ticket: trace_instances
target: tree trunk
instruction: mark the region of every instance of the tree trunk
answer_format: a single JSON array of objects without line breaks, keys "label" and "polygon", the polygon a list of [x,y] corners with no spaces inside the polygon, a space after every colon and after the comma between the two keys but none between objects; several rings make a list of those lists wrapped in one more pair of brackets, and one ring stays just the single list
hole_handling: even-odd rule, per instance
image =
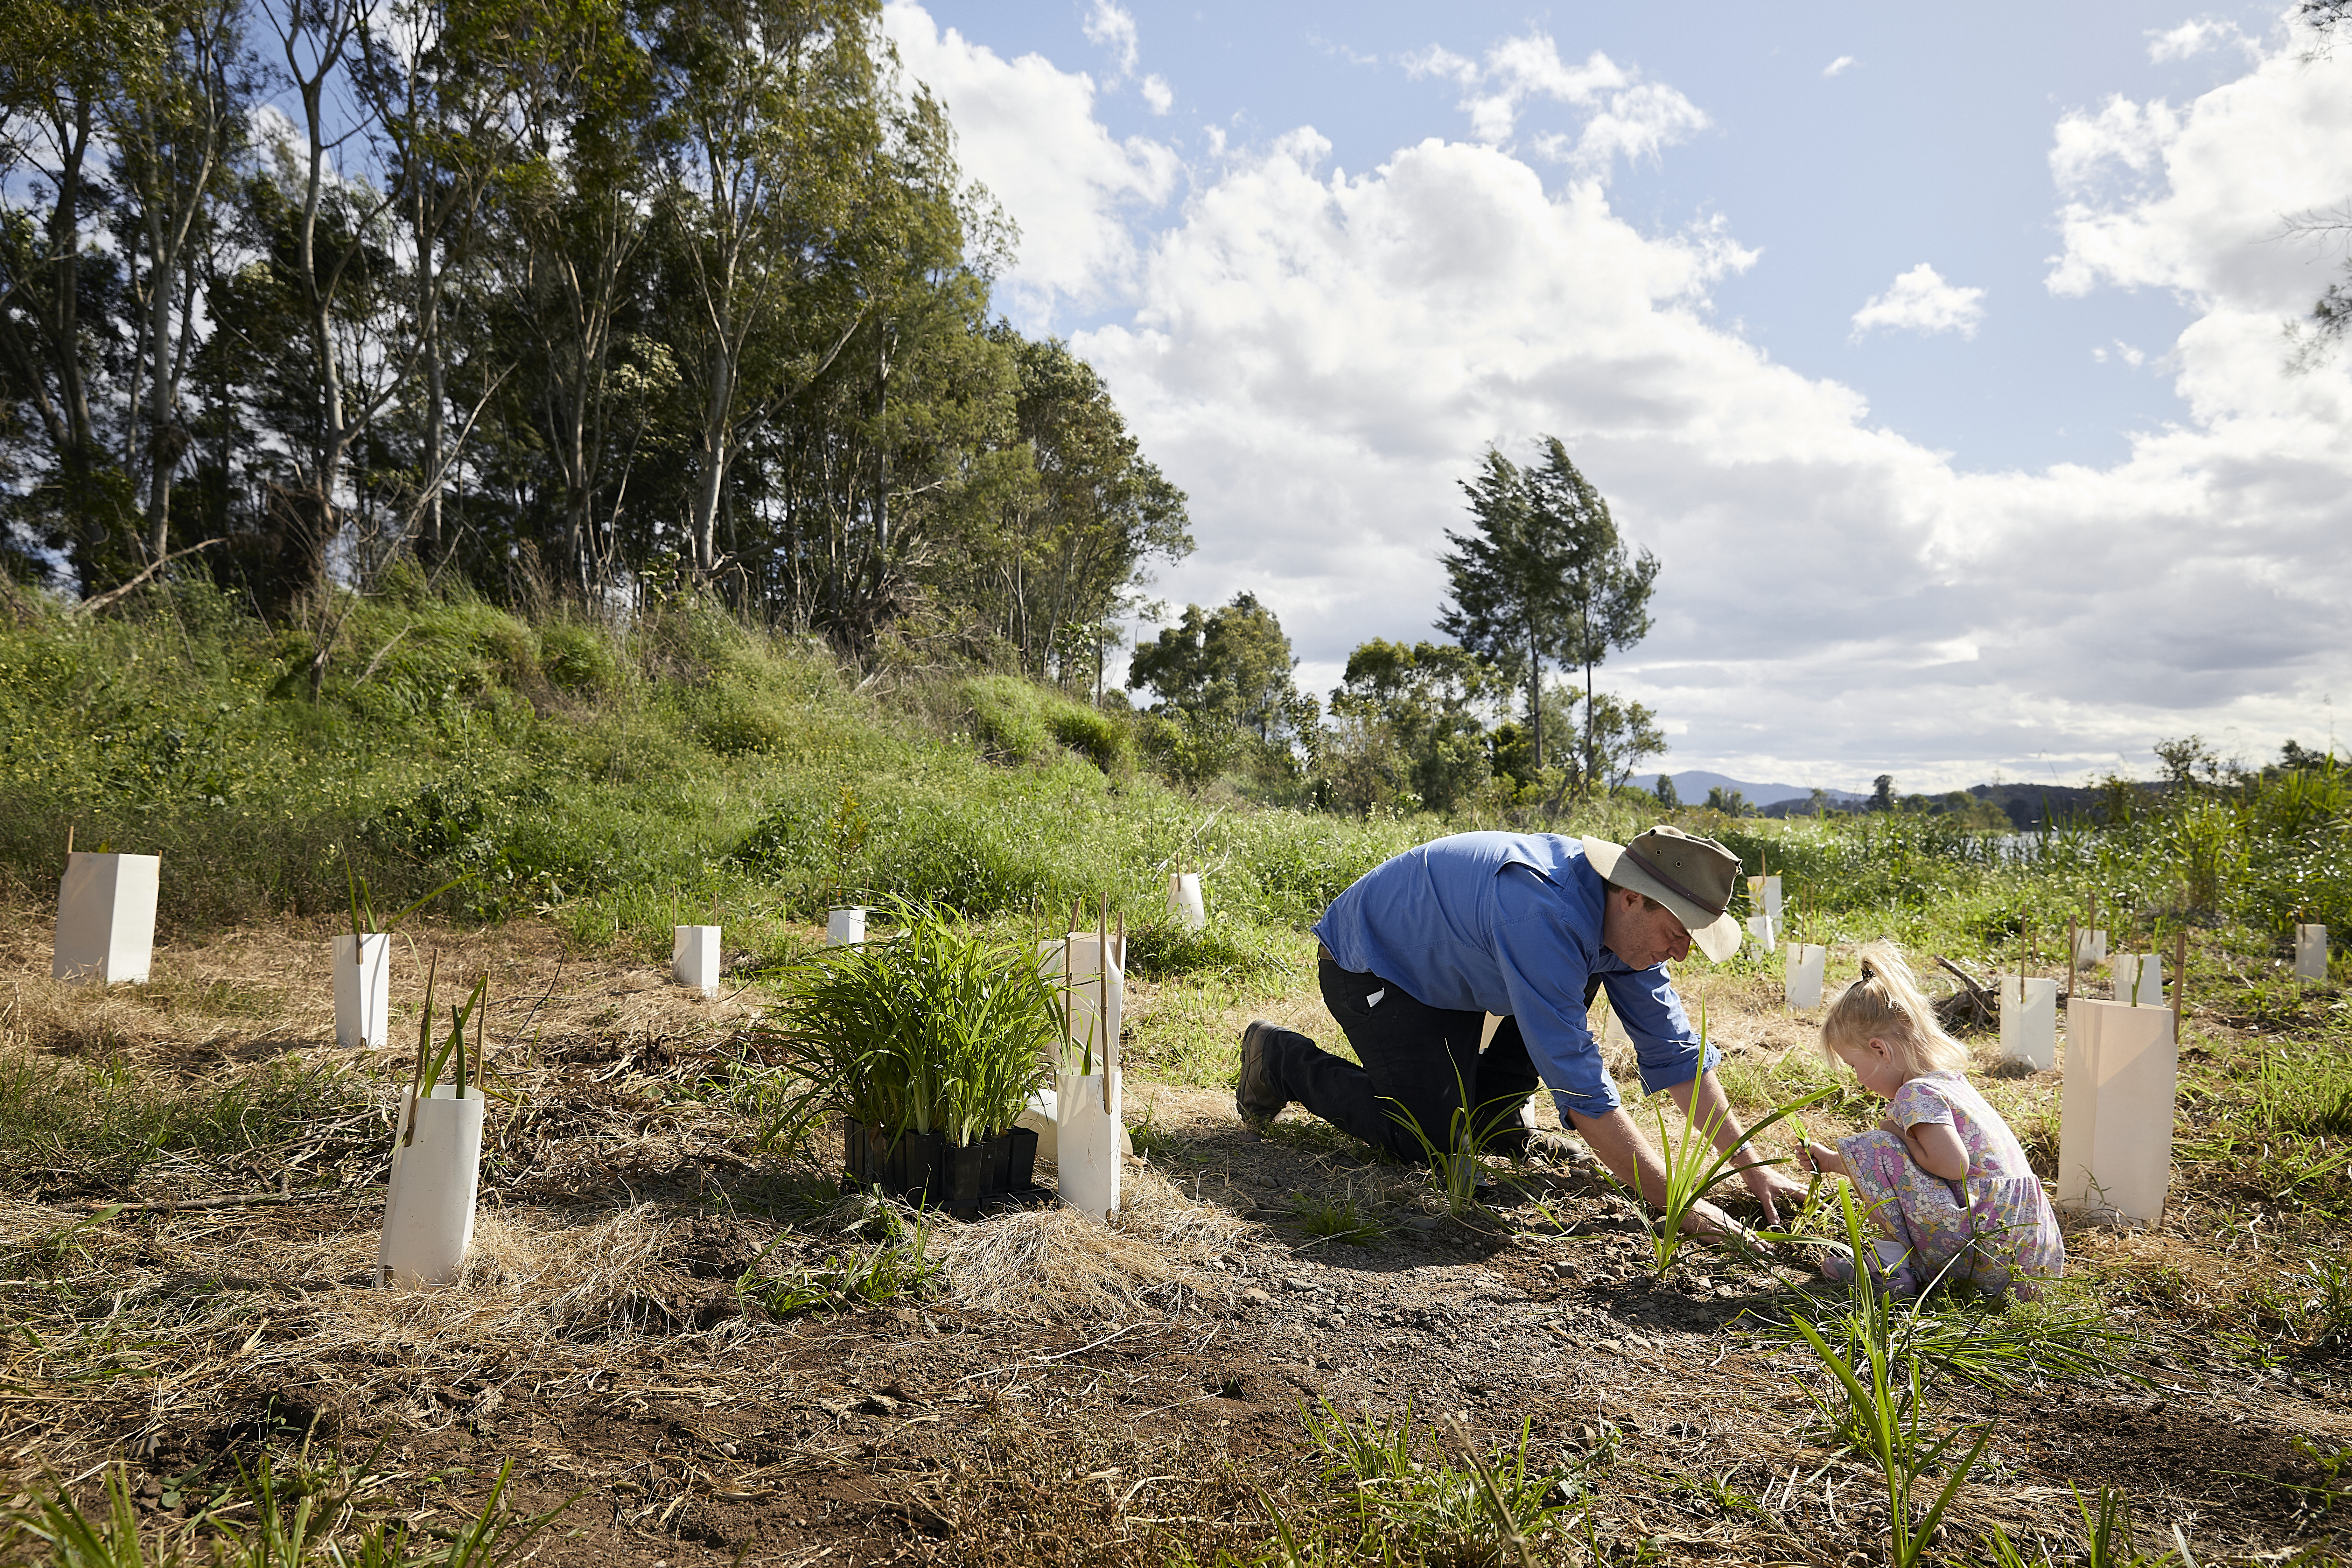
[{"label": "tree trunk", "polygon": [[1539,775],[1543,765],[1542,722],[1540,701],[1540,687],[1542,665],[1534,627],[1531,624],[1529,629],[1530,662],[1530,708],[1532,740],[1533,771]]}]

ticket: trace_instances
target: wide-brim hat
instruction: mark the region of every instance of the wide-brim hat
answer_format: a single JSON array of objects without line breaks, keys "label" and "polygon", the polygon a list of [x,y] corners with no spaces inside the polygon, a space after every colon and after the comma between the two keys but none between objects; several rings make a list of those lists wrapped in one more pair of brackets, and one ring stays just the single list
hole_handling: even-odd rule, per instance
[{"label": "wide-brim hat", "polygon": [[1695,944],[1710,961],[1722,962],[1738,952],[1742,940],[1741,923],[1727,910],[1741,864],[1738,857],[1718,842],[1663,825],[1643,833],[1624,847],[1588,836],[1580,840],[1586,856],[1606,882],[1643,893],[1670,910],[1689,931]]}]

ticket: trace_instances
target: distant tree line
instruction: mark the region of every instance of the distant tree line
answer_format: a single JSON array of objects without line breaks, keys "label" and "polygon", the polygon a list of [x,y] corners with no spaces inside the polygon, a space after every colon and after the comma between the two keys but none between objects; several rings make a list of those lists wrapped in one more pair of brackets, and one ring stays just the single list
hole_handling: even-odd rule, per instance
[{"label": "distant tree line", "polygon": [[961,177],[945,107],[899,74],[870,0],[21,0],[0,6],[0,556],[18,577],[60,575],[85,595],[121,584],[178,552],[275,615],[332,579],[359,585],[396,557],[499,591],[591,600],[692,583],[725,595],[740,613],[864,651],[887,634],[945,637],[1036,674],[1087,681],[1150,563],[1189,551],[1185,499],[1141,453],[1097,376],[1057,341],[1032,341],[989,317],[990,283],[1017,238],[983,191]]}]

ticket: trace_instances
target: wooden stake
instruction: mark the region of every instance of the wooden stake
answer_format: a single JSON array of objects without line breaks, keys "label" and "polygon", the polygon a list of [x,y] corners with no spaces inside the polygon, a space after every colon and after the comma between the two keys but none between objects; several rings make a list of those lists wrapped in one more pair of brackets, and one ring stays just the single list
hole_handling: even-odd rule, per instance
[{"label": "wooden stake", "polygon": [[1108,977],[1111,968],[1108,925],[1108,901],[1106,892],[1101,899],[1097,931],[1098,989],[1097,1025],[1102,1033],[1103,1042],[1101,1090],[1103,1109],[1107,1117],[1111,1111],[1111,1089],[1112,1062],[1108,1013]]},{"label": "wooden stake", "polygon": [[75,825],[69,824],[67,848],[68,863],[74,851],[74,846],[76,828]]},{"label": "wooden stake", "polygon": [[2173,1013],[2175,1047],[2177,1051],[2180,1041],[2186,993],[2186,976],[2185,964],[2187,943],[2187,933],[2185,925],[2176,931],[2174,955],[2175,977],[2174,981]]},{"label": "wooden stake", "polygon": [[2067,974],[2065,987],[2065,999],[2071,1003],[2073,986],[2076,982],[2079,951],[2078,926],[2070,914],[2068,925],[2067,957]]}]

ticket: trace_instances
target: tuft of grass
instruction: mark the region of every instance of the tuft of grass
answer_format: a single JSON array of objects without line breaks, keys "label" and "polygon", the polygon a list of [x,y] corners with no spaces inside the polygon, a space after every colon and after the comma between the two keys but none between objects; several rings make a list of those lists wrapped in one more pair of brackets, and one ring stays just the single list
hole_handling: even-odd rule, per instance
[{"label": "tuft of grass", "polygon": [[1292,1200],[1300,1227],[1309,1235],[1360,1247],[1374,1245],[1388,1230],[1350,1194],[1336,1199],[1319,1194],[1311,1196],[1301,1194]]},{"label": "tuft of grass", "polygon": [[[1392,1426],[1368,1411],[1352,1419],[1323,1399],[1318,1411],[1300,1406],[1308,1436],[1324,1458],[1323,1479],[1342,1495],[1344,1540],[1320,1542],[1326,1561],[1531,1564],[1553,1559],[1566,1541],[1570,1508],[1588,1489],[1573,1469],[1546,1469],[1534,1461],[1531,1422],[1523,1420],[1517,1441],[1484,1449],[1458,1419],[1418,1428],[1410,1405]],[[1317,1561],[1299,1552],[1294,1539],[1288,1562]],[[1291,1522],[1276,1512],[1277,1523],[1287,1530]]]},{"label": "tuft of grass", "polygon": [[278,1061],[186,1087],[118,1060],[64,1061],[20,1050],[0,1054],[0,1188],[48,1197],[91,1193],[121,1193],[165,1155],[189,1152],[217,1163],[283,1148],[329,1129],[322,1142],[320,1166],[370,1146],[374,1133],[356,1123],[369,1104],[369,1086],[345,1068]]},{"label": "tuft of grass", "polygon": [[900,1219],[893,1209],[882,1205],[875,1209],[885,1233],[883,1239],[871,1247],[836,1253],[817,1268],[799,1269],[783,1278],[760,1274],[757,1261],[737,1281],[738,1295],[759,1303],[773,1316],[781,1318],[885,1303],[905,1296],[918,1300],[943,1280],[941,1265],[929,1254],[929,1226],[920,1219]]},{"label": "tuft of grass", "polygon": [[250,1471],[244,1467],[183,1525],[144,1528],[132,1496],[127,1466],[119,1461],[104,1468],[100,1508],[92,1512],[66,1486],[43,1487],[0,1516],[0,1553],[30,1568],[503,1568],[526,1559],[539,1539],[580,1494],[542,1513],[520,1514],[505,1502],[513,1462],[507,1458],[480,1509],[454,1531],[414,1531],[404,1520],[366,1516],[363,1505],[386,1479],[372,1470],[373,1456],[353,1468],[336,1456],[314,1464],[307,1441],[299,1452],[277,1458],[265,1453]]}]

